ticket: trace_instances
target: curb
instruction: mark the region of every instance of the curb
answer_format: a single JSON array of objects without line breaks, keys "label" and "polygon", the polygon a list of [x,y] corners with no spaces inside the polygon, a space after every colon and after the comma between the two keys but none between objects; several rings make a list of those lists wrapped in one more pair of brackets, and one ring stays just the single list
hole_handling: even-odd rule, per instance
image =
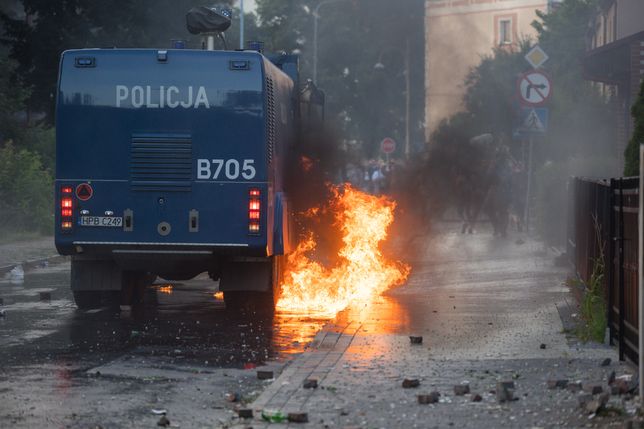
[{"label": "curb", "polygon": [[31,260],[26,261],[21,263],[15,263],[8,265],[0,266],[0,276],[3,276],[17,266],[22,265],[25,270],[29,270],[37,267],[45,263],[60,263],[68,260],[69,258],[66,256],[56,254],[48,257]]}]

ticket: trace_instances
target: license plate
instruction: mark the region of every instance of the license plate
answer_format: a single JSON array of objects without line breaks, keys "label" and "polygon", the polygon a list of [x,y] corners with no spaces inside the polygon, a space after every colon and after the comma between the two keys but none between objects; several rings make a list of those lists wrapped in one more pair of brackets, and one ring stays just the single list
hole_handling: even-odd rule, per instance
[{"label": "license plate", "polygon": [[112,227],[121,227],[123,223],[123,218],[110,216],[106,217],[92,216],[81,216],[79,219],[79,225],[82,226]]}]

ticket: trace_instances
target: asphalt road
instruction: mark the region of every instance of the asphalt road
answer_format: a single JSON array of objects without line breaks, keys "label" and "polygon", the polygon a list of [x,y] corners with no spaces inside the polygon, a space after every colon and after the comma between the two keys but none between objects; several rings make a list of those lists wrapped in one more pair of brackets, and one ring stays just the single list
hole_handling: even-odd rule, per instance
[{"label": "asphalt road", "polygon": [[212,426],[219,420],[227,419],[234,405],[225,399],[226,393],[235,393],[245,399],[259,393],[266,382],[257,380],[256,367],[278,368],[294,354],[301,352],[325,321],[294,315],[276,315],[262,318],[246,316],[227,311],[222,300],[215,296],[217,285],[205,276],[185,283],[158,283],[147,290],[145,308],[135,313],[125,306],[119,311],[107,309],[80,311],[75,308],[69,288],[69,263],[29,270],[23,282],[0,281],[0,296],[5,317],[0,317],[0,427],[125,427],[153,427],[160,417],[150,410],[167,410],[169,419],[178,419],[184,427]]}]

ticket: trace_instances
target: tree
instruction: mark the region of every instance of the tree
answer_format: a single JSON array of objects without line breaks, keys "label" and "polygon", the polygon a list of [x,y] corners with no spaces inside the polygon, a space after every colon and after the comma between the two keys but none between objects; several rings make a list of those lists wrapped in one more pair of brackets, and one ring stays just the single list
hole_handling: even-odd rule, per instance
[{"label": "tree", "polygon": [[65,49],[97,47],[169,47],[171,39],[183,39],[194,45],[199,43],[198,38],[191,37],[185,27],[185,14],[193,6],[211,4],[206,0],[117,0],[108,2],[95,0],[71,0],[61,1],[39,0],[22,0],[26,18],[16,18],[4,13],[0,14],[5,28],[3,43],[10,48],[10,57],[19,64],[12,75],[19,76],[32,90],[26,105],[30,111],[47,113],[46,122],[53,122],[57,72],[60,55]]},{"label": "tree", "polygon": [[636,176],[640,175],[639,152],[640,145],[644,144],[644,80],[641,85],[638,97],[634,105],[632,106],[631,111],[634,121],[634,128],[633,133],[625,152],[625,159],[624,176]]}]

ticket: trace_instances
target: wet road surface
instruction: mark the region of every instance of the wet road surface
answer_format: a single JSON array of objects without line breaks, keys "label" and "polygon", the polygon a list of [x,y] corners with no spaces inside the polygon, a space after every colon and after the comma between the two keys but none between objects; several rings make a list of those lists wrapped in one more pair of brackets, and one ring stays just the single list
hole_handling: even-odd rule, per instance
[{"label": "wet road surface", "polygon": [[264,365],[279,367],[294,354],[300,353],[323,324],[323,320],[294,315],[246,316],[228,311],[217,293],[217,285],[205,276],[183,283],[157,283],[146,291],[146,307],[134,313],[128,306],[116,311],[107,308],[85,311],[76,310],[69,288],[69,263],[28,270],[23,282],[0,281],[0,296],[5,314],[0,320],[0,427],[32,427],[54,423],[58,426],[85,427],[98,424],[104,427],[131,427],[155,424],[159,417],[151,413],[152,408],[173,408],[173,418],[180,418],[185,427],[211,425],[219,418],[227,418],[231,405],[224,400],[225,393],[236,392],[242,395],[256,395],[264,383],[257,380],[255,368]]}]

